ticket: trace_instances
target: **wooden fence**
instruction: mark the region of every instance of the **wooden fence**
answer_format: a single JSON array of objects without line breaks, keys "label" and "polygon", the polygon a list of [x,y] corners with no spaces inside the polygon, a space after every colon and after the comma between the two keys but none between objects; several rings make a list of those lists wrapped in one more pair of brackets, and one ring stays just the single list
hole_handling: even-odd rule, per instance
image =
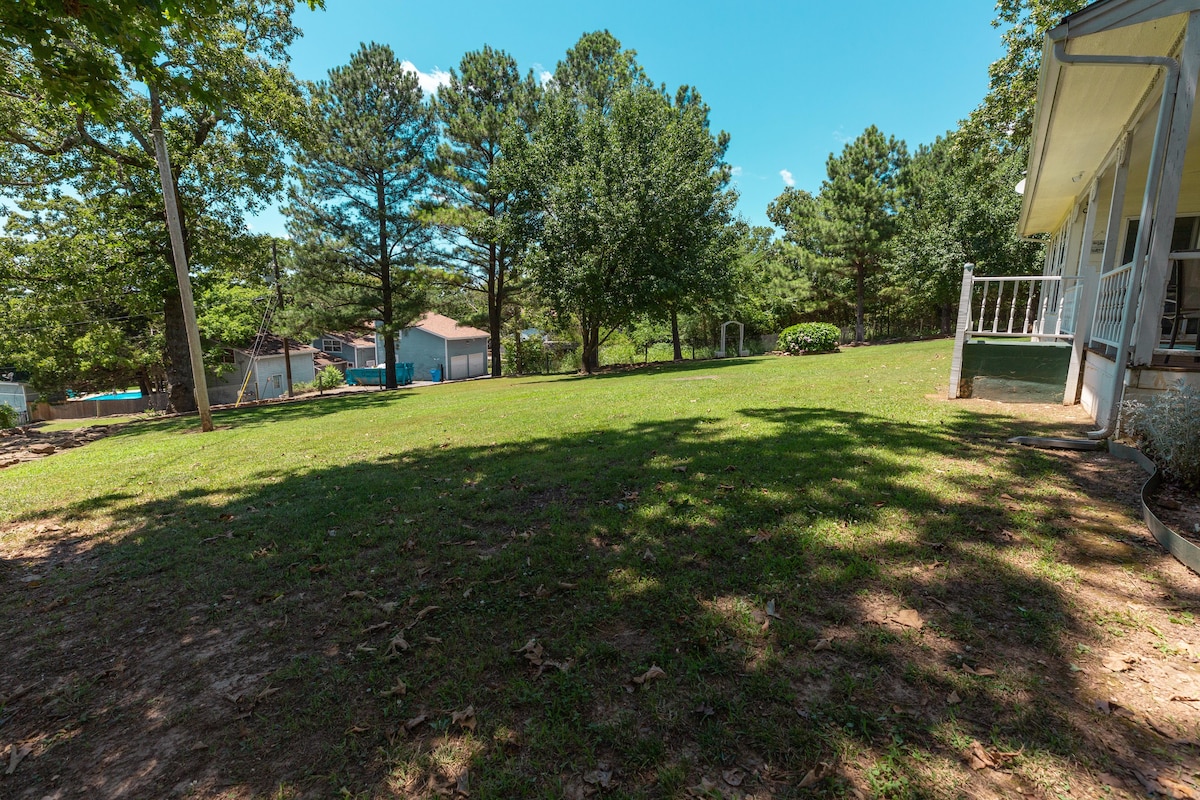
[{"label": "wooden fence", "polygon": [[164,392],[147,397],[127,399],[93,400],[89,399],[68,401],[56,404],[39,403],[31,407],[31,418],[36,421],[95,418],[107,416],[137,414],[150,410],[165,411],[168,404],[168,397]]}]

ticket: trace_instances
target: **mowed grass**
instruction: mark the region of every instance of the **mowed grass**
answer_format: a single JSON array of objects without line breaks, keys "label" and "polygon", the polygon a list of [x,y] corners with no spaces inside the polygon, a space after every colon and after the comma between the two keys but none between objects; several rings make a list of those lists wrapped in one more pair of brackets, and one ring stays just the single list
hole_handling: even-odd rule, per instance
[{"label": "mowed grass", "polygon": [[954,797],[980,778],[962,761],[972,739],[1017,756],[1011,765],[1027,784],[1053,794],[1102,761],[1085,725],[1061,709],[1070,685],[1068,639],[1084,634],[1061,589],[1076,578],[1059,557],[1058,534],[1070,514],[1067,483],[1052,455],[1003,445],[1009,435],[1063,433],[1063,425],[944,401],[950,342],[859,348],[832,355],[662,365],[601,376],[501,379],[219,413],[216,433],[198,434],[194,418],[138,423],[94,444],[0,472],[0,621],[7,632],[0,663],[4,686],[36,686],[0,709],[0,740],[32,742],[32,753],[0,789],[37,798],[71,782],[89,796],[300,797],[424,797],[469,790],[470,798],[805,796]]}]

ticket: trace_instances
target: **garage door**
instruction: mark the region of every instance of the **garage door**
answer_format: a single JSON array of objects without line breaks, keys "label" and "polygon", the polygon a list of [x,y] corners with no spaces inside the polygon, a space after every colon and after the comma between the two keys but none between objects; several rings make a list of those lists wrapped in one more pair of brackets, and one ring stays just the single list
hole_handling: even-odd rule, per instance
[{"label": "garage door", "polygon": [[469,377],[476,377],[485,374],[486,370],[486,361],[485,354],[481,352],[469,354],[468,361]]},{"label": "garage door", "polygon": [[448,379],[454,380],[468,377],[468,355],[461,355],[450,357],[450,367]]}]

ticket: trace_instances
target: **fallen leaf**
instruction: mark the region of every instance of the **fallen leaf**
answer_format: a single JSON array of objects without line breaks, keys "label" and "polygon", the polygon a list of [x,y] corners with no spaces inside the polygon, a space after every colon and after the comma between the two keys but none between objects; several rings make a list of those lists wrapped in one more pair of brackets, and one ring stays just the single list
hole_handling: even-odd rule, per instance
[{"label": "fallen leaf", "polygon": [[1200,698],[1192,697],[1190,696],[1174,695],[1170,697],[1170,701],[1189,702],[1200,702]]},{"label": "fallen leaf", "polygon": [[456,792],[463,796],[470,796],[469,770],[465,769],[458,777],[456,783]]},{"label": "fallen leaf", "polygon": [[687,469],[686,466],[677,466],[673,467],[673,471],[683,473],[685,473]]},{"label": "fallen leaf", "polygon": [[362,631],[364,635],[373,633],[387,628],[391,626],[391,623],[386,621],[369,626]]},{"label": "fallen leaf", "polygon": [[403,724],[406,730],[411,731],[425,722],[428,718],[426,714],[420,714],[420,715],[409,719]]},{"label": "fallen leaf", "polygon": [[406,627],[406,629],[410,629],[422,620],[426,616],[440,608],[439,606],[433,605],[424,608],[419,611],[414,618]]},{"label": "fallen leaf", "polygon": [[1009,500],[1015,500],[1015,498],[1010,495],[1006,493],[1003,493],[1000,495],[1000,499]]},{"label": "fallen leaf", "polygon": [[388,601],[390,602],[379,603],[378,607],[382,612],[386,614],[391,614],[399,604],[393,601]]},{"label": "fallen leaf", "polygon": [[740,769],[735,768],[722,772],[722,778],[728,785],[736,787],[741,785],[746,774]]},{"label": "fallen leaf", "polygon": [[32,745],[26,744],[19,746],[13,743],[10,748],[9,764],[5,771],[4,775],[12,775],[16,770],[21,761],[32,752]]},{"label": "fallen leaf", "polygon": [[451,719],[452,724],[456,724],[473,732],[476,727],[475,711],[473,705],[469,705],[465,710],[452,712]]},{"label": "fallen leaf", "polygon": [[773,599],[768,601],[766,608],[766,615],[769,617],[773,617],[777,619],[782,619],[782,617],[777,613],[775,600]]},{"label": "fallen leaf", "polygon": [[359,590],[354,590],[344,594],[341,599],[364,599],[368,597],[367,592]]},{"label": "fallen leaf", "polygon": [[407,687],[405,683],[401,678],[397,678],[396,683],[392,688],[381,693],[380,697],[404,696],[407,692]]},{"label": "fallen leaf", "polygon": [[758,544],[770,540],[770,534],[764,531],[760,531],[749,538],[749,543],[754,544]]},{"label": "fallen leaf", "polygon": [[910,609],[902,609],[891,616],[892,620],[903,626],[916,629],[921,629],[924,623],[917,611]]},{"label": "fallen leaf", "polygon": [[812,648],[813,652],[828,651],[832,651],[832,638],[822,638],[817,641]]},{"label": "fallen leaf", "polygon": [[962,702],[961,698],[956,691],[952,691],[946,700],[947,704],[952,705],[958,704]]},{"label": "fallen leaf", "polygon": [[390,640],[387,650],[385,652],[385,657],[390,658],[398,656],[400,652],[408,650],[410,646],[408,642],[404,639],[403,634],[399,633]]},{"label": "fallen leaf", "polygon": [[634,683],[641,685],[662,677],[666,674],[665,671],[656,665],[652,665],[645,673],[632,679]]},{"label": "fallen leaf", "polygon": [[1103,662],[1103,666],[1107,669],[1114,672],[1124,672],[1132,670],[1134,665],[1139,661],[1138,656],[1130,654],[1117,654],[1109,657]]},{"label": "fallen leaf", "polygon": [[612,770],[605,768],[586,773],[583,777],[584,782],[589,784],[598,786],[604,789],[610,788],[612,776]]},{"label": "fallen leaf", "polygon": [[800,782],[797,788],[807,788],[812,786],[832,774],[833,768],[831,763],[827,762],[820,762],[816,767],[810,770]]},{"label": "fallen leaf", "polygon": [[978,771],[987,768],[995,768],[997,764],[978,740],[972,740],[968,751],[967,758],[970,767],[974,770]]}]

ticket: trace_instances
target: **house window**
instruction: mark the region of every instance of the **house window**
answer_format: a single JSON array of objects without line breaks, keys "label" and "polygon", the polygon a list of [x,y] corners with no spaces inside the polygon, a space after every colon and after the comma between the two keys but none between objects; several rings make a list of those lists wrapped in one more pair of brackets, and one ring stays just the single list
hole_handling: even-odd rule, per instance
[{"label": "house window", "polygon": [[227,349],[222,351],[221,356],[221,363],[226,364],[233,364],[237,362],[233,351]]},{"label": "house window", "polygon": [[268,378],[268,387],[277,390],[282,390],[282,375],[273,375]]},{"label": "house window", "polygon": [[[1200,225],[1200,216],[1178,216],[1175,220],[1170,248],[1171,252],[1196,249],[1197,229]],[[1135,218],[1128,220],[1122,257],[1121,265],[1132,263],[1139,225],[1139,220]]]},{"label": "house window", "polygon": [[323,340],[322,349],[323,350],[328,353],[342,353],[342,343],[340,340],[327,338]]}]

